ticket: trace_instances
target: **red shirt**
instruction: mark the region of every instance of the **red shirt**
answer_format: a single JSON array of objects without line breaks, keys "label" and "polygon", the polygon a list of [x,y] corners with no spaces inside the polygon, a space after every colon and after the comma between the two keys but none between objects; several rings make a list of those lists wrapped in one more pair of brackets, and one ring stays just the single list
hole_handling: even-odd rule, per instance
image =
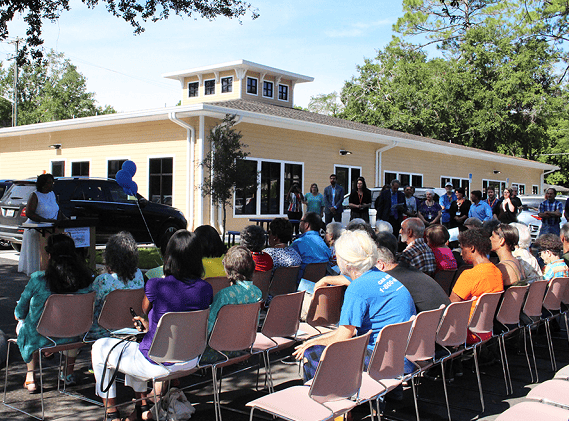
[{"label": "red shirt", "polygon": [[273,266],[273,262],[272,257],[268,254],[264,252],[252,252],[252,257],[255,263],[255,272],[262,272],[272,270]]}]

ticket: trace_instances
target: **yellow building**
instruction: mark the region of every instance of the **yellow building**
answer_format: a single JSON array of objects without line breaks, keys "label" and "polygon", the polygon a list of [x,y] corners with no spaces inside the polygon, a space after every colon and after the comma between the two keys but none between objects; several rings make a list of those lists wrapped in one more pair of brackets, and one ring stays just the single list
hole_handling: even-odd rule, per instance
[{"label": "yellow building", "polygon": [[462,146],[299,110],[292,108],[295,84],[313,81],[310,77],[240,60],[233,62],[172,73],[163,76],[181,81],[182,106],[83,118],[0,129],[0,178],[27,178],[48,171],[57,176],[113,177],[126,159],[133,160],[139,168],[134,178],[141,194],[151,200],[171,204],[183,211],[188,220],[188,230],[207,223],[219,228],[222,212],[211,205],[209,197],[202,197],[200,185],[206,175],[200,163],[209,149],[207,138],[209,130],[221,121],[226,114],[237,114],[239,123],[236,127],[242,134],[249,153],[249,171],[259,171],[260,181],[256,189],[250,186],[238,186],[233,208],[228,210],[228,229],[239,229],[248,224],[250,218],[286,216],[285,196],[292,181],[299,181],[305,193],[312,183],[317,183],[322,193],[331,173],[336,173],[346,192],[358,176],[365,176],[369,187],[382,185],[395,178],[418,187],[441,187],[449,180],[457,186],[483,190],[491,183],[502,190],[508,185],[518,185],[521,194],[543,192],[544,175],[558,169],[551,165]]}]

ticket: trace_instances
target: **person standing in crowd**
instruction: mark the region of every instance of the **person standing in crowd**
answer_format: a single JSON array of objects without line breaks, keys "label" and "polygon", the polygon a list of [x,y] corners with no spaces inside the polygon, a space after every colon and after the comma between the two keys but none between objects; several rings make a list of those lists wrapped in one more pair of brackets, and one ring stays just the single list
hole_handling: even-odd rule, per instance
[{"label": "person standing in crowd", "polygon": [[426,243],[424,239],[424,235],[425,227],[422,221],[418,218],[409,218],[403,221],[400,231],[401,237],[401,241],[406,243],[407,246],[400,256],[400,262],[405,262],[430,276],[433,276],[437,268],[435,256],[432,251]]},{"label": "person standing in crowd", "polygon": [[449,211],[450,215],[450,228],[456,228],[458,227],[460,231],[465,230],[464,223],[468,217],[468,215],[471,204],[470,200],[465,198],[465,189],[461,187],[456,190],[456,195],[457,199],[452,203]]},{"label": "person standing in crowd", "polygon": [[392,225],[394,232],[399,232],[403,218],[407,209],[406,206],[406,199],[404,193],[399,191],[400,184],[399,180],[395,179],[391,181],[390,189],[383,190],[376,200],[375,205],[377,218],[388,222]]},{"label": "person standing in crowd", "polygon": [[504,196],[497,203],[493,208],[494,217],[504,224],[508,224],[510,223],[517,222],[517,215],[519,212],[519,208],[517,203],[520,200],[512,197],[513,191],[511,188],[506,188],[504,191]]},{"label": "person standing in crowd", "polygon": [[542,224],[540,229],[539,236],[546,234],[554,234],[558,236],[560,235],[560,227],[561,217],[563,210],[562,202],[555,200],[555,198],[557,193],[555,188],[548,188],[546,192],[546,199],[539,206],[539,211],[538,215],[541,219]]},{"label": "person standing in crowd", "polygon": [[343,211],[343,206],[342,204],[344,196],[344,191],[342,186],[337,185],[337,178],[336,174],[330,174],[330,185],[325,188],[324,193],[324,197],[325,207],[324,211],[325,215],[325,223],[328,224],[333,220],[337,222],[341,222],[342,213]]},{"label": "person standing in crowd", "polygon": [[406,186],[404,190],[405,199],[407,208],[405,214],[406,216],[411,217],[416,217],[418,209],[419,203],[418,199],[414,195],[416,189],[412,186]]},{"label": "person standing in crowd", "polygon": [[535,244],[538,247],[540,256],[546,265],[543,272],[544,274],[544,279],[548,281],[554,278],[561,277],[569,277],[569,268],[562,257],[563,249],[563,244],[558,236],[554,234],[544,234],[538,238]]},{"label": "person standing in crowd", "polygon": [[305,203],[307,207],[305,212],[313,212],[318,214],[322,219],[323,211],[325,207],[325,203],[323,195],[319,192],[317,183],[312,183],[310,187],[310,192],[305,195],[304,200],[305,198]]},{"label": "person standing in crowd", "polygon": [[[32,192],[28,200],[26,207],[26,214],[27,218],[26,223],[56,222],[66,217],[60,212],[56,199],[55,193],[53,192],[54,178],[51,174],[42,174],[37,177],[36,184],[36,191]],[[47,256],[40,246],[40,232],[34,229],[25,229],[24,232],[18,266],[18,272],[22,272],[29,276],[33,273],[40,270],[42,266],[42,261],[46,262]]]},{"label": "person standing in crowd", "polygon": [[247,248],[251,252],[255,265],[255,272],[265,272],[273,269],[273,261],[270,255],[263,251],[265,243],[265,231],[261,226],[255,225],[248,225],[240,232],[241,245]]},{"label": "person standing in crowd", "polygon": [[[291,186],[288,193],[287,192],[286,201],[288,202],[287,215],[289,220],[300,220],[302,216],[302,205],[304,202],[304,197],[301,192],[300,185],[294,181]],[[298,225],[295,230],[298,234]]]},{"label": "person standing in crowd", "polygon": [[329,262],[331,255],[330,250],[320,235],[320,231],[322,224],[320,217],[315,213],[308,212],[304,215],[300,222],[300,230],[302,234],[289,246],[296,251],[301,257],[302,262],[299,269],[298,281],[302,278],[306,265],[310,263],[318,263]]},{"label": "person standing in crowd", "polygon": [[446,193],[440,197],[439,201],[439,205],[440,205],[442,209],[442,213],[441,222],[445,227],[449,228],[452,217],[451,218],[450,208],[452,203],[457,200],[457,197],[453,191],[453,186],[451,182],[447,182],[445,185]]},{"label": "person standing in crowd", "polygon": [[498,201],[498,199],[496,195],[495,188],[492,186],[487,186],[486,191],[487,197],[485,201],[490,207],[493,210]]},{"label": "person standing in crowd", "polygon": [[369,223],[369,210],[371,206],[371,191],[367,188],[366,183],[364,177],[358,177],[357,182],[357,188],[354,190],[352,190],[349,196],[349,206],[351,210],[350,221],[356,218],[360,218]]},{"label": "person standing in crowd", "polygon": [[418,213],[418,217],[426,227],[432,224],[436,224],[440,223],[442,215],[442,208],[434,199],[434,192],[431,190],[426,190],[426,200],[419,206]]},{"label": "person standing in crowd", "polygon": [[492,219],[492,211],[488,203],[482,201],[482,192],[479,190],[474,190],[471,194],[471,205],[469,210],[468,217],[475,217],[483,222]]}]

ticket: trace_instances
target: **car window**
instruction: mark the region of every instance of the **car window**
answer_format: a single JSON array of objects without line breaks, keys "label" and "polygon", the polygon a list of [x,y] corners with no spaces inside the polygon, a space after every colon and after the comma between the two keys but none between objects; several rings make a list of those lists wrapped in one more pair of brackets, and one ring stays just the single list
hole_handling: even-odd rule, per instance
[{"label": "car window", "polygon": [[110,182],[108,186],[111,198],[111,201],[115,202],[130,203],[136,203],[136,200],[134,196],[130,196],[125,193],[122,187],[117,184]]},{"label": "car window", "polygon": [[108,201],[107,189],[102,181],[94,180],[90,180],[88,181],[82,181],[79,186],[74,192],[72,196],[72,200],[101,201]]},{"label": "car window", "polygon": [[2,203],[9,203],[14,205],[22,203],[27,201],[32,192],[36,190],[35,184],[31,184],[19,185],[13,184],[2,199]]}]

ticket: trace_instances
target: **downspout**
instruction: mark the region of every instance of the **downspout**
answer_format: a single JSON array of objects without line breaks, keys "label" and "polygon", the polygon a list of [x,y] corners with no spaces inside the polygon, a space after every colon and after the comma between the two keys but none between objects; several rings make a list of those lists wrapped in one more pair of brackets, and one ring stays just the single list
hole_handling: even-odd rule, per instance
[{"label": "downspout", "polygon": [[194,183],[194,157],[195,151],[194,147],[195,143],[195,131],[194,127],[177,117],[175,112],[169,112],[169,119],[187,130],[187,155],[189,156],[189,160],[187,168],[186,179],[187,185],[189,188],[189,194],[187,195],[186,208],[188,212],[189,226],[188,228],[193,232],[194,224],[194,192],[195,188]]},{"label": "downspout", "polygon": [[382,153],[397,146],[398,142],[393,140],[391,144],[377,150],[376,151],[376,166],[375,183],[375,187],[381,187],[380,185],[380,181],[382,165]]},{"label": "downspout", "polygon": [[540,177],[540,194],[544,192],[544,182],[545,176],[558,170],[559,169],[552,169],[554,170],[547,171],[541,174]]}]

